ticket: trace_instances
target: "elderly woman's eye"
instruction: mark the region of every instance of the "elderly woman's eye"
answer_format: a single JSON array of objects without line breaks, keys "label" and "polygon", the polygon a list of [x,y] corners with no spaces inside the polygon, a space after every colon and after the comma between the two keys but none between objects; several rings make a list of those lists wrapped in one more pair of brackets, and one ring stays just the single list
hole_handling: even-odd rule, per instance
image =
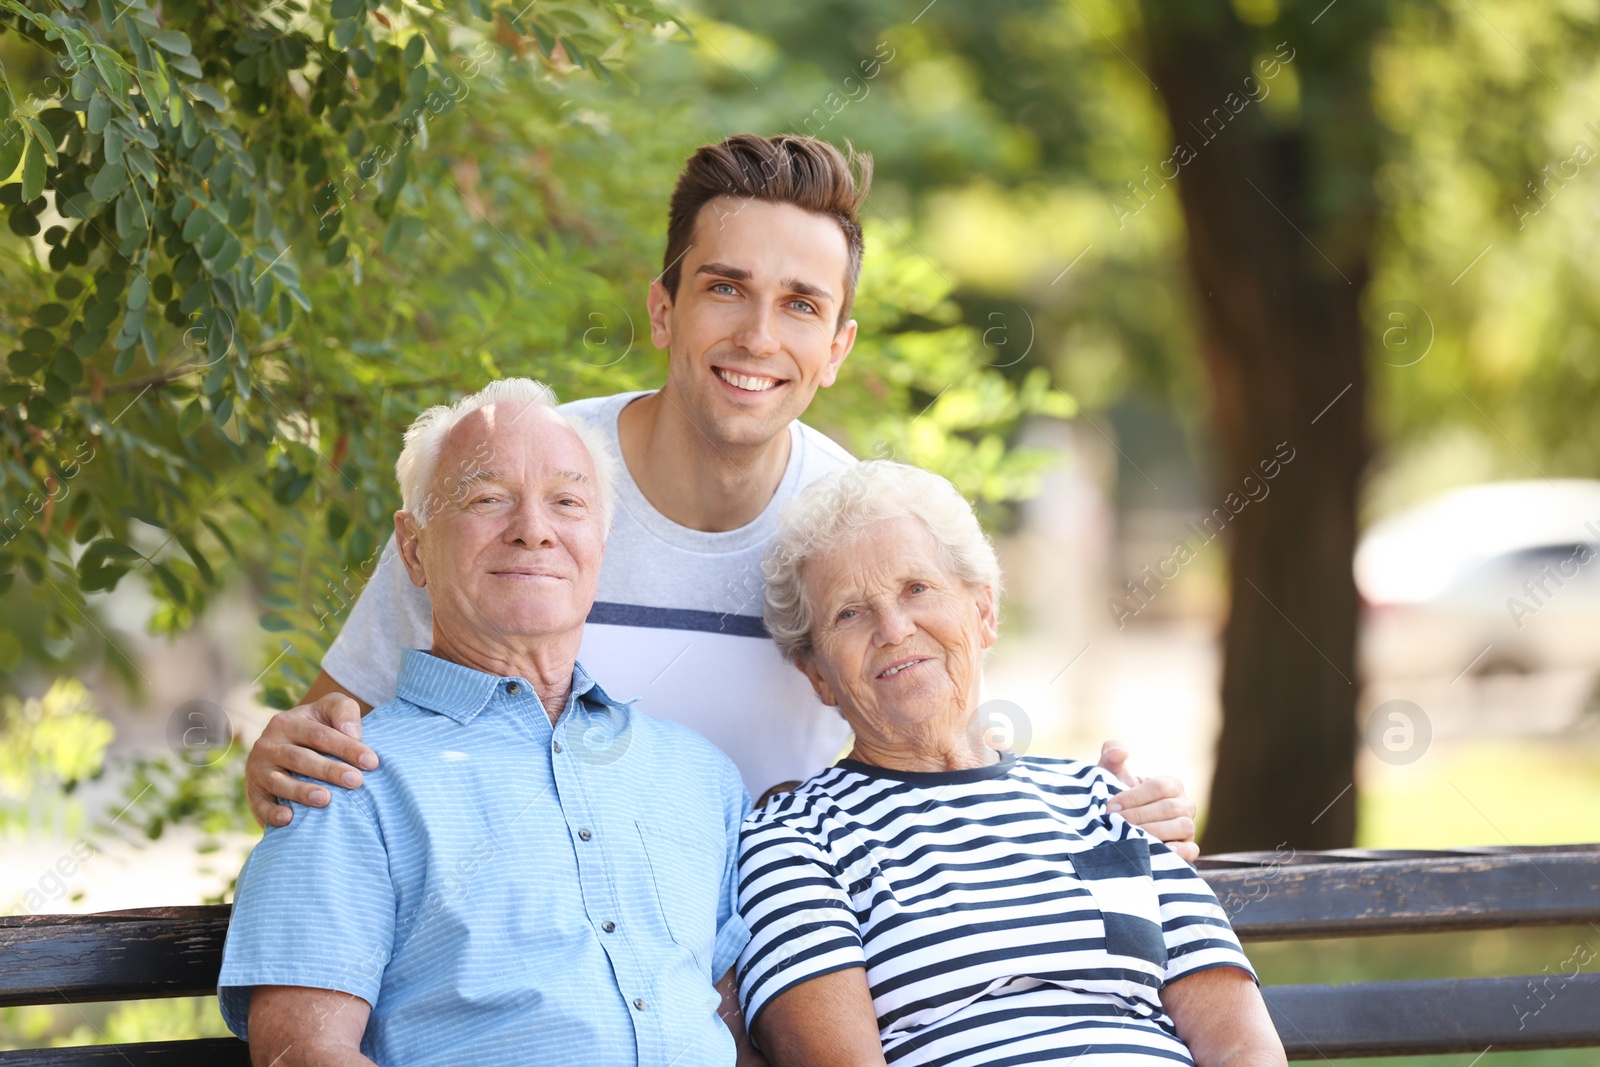
[{"label": "elderly woman's eye", "polygon": [[836,621],[846,621],[851,618],[855,617],[858,613],[855,608],[847,608],[840,611],[836,617]]},{"label": "elderly woman's eye", "polygon": [[908,591],[912,593],[918,593],[927,591],[930,587],[927,583],[915,582],[908,587]]}]

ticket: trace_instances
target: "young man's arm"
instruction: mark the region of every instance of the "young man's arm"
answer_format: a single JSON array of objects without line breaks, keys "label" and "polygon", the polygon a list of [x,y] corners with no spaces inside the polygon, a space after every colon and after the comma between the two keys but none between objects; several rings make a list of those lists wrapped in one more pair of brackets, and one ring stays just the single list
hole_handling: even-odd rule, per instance
[{"label": "young man's arm", "polygon": [[1199,856],[1199,848],[1195,842],[1197,805],[1187,796],[1181,779],[1170,776],[1143,778],[1131,773],[1127,765],[1130,753],[1119,741],[1108,741],[1103,744],[1099,766],[1111,772],[1129,788],[1112,799],[1112,811],[1164,843],[1181,858],[1191,863]]},{"label": "young man's arm", "polygon": [[360,1053],[360,1045],[371,1008],[363,998],[332,990],[289,986],[259,986],[252,991],[249,1015],[250,1054],[254,1067],[374,1067],[375,1063]]},{"label": "young man's arm", "polygon": [[320,808],[328,803],[328,791],[320,785],[293,777],[297,773],[328,784],[354,788],[362,783],[358,768],[370,770],[378,766],[378,755],[360,741],[362,716],[373,710],[323,670],[308,691],[301,705],[273,716],[249,753],[246,769],[246,792],[252,813],[261,825],[287,825],[293,816],[289,807],[278,803],[279,798]]}]

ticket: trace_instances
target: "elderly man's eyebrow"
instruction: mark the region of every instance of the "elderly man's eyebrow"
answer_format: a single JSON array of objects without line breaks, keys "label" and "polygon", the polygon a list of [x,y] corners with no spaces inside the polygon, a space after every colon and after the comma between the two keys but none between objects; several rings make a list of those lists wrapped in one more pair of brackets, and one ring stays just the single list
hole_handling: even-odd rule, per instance
[{"label": "elderly man's eyebrow", "polygon": [[504,472],[496,468],[477,468],[460,476],[455,480],[454,487],[455,492],[464,492],[476,485],[488,481],[497,481],[504,477]]},{"label": "elderly man's eyebrow", "polygon": [[555,471],[555,477],[564,481],[576,481],[588,484],[592,484],[592,479],[586,474],[580,471],[567,469]]}]

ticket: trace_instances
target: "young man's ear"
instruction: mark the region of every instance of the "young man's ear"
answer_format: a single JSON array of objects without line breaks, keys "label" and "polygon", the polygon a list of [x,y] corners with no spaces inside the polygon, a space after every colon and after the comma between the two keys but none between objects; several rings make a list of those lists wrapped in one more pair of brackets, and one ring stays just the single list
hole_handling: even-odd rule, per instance
[{"label": "young man's ear", "polygon": [[858,323],[852,318],[837,332],[831,343],[830,357],[822,372],[819,381],[820,387],[829,387],[835,383],[839,370],[852,349],[857,335]]},{"label": "young man's ear", "polygon": [[672,294],[668,291],[663,281],[659,277],[650,283],[647,296],[647,306],[650,322],[652,342],[657,349],[665,351],[670,350],[671,338],[670,314],[674,303]]},{"label": "young man's ear", "polygon": [[399,510],[394,513],[394,522],[397,550],[413,584],[419,587],[425,587],[427,582],[419,551],[420,526],[415,522],[410,512]]},{"label": "young man's ear", "polygon": [[806,676],[810,682],[820,702],[829,707],[839,707],[839,701],[825,678],[817,668],[812,657],[807,654],[800,657],[796,665]]}]

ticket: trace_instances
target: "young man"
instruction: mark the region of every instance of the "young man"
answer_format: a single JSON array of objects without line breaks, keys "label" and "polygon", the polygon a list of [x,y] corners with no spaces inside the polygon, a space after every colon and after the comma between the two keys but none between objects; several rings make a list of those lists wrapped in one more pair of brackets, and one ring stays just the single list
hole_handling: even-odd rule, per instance
[{"label": "young man", "polygon": [[[761,554],[783,504],[813,480],[852,461],[842,448],[798,421],[818,389],[832,385],[857,336],[851,311],[863,246],[857,212],[870,184],[870,159],[849,160],[827,143],[810,138],[739,135],[691,155],[671,197],[664,268],[647,295],[652,341],[669,354],[666,380],[658,391],[576,401],[562,410],[594,423],[621,456],[617,516],[579,658],[617,694],[640,698],[640,709],[698,731],[732,757],[753,797],[807,777],[834,761],[848,737],[843,721],[817,701],[804,677],[785,662],[761,627]],[[360,742],[360,713],[392,698],[403,649],[426,647],[430,635],[427,597],[409,582],[390,543],[301,707],[275,716],[250,754],[247,779],[251,808],[264,824],[286,825],[293,816],[277,797],[317,807],[328,803],[327,789],[292,774],[355,788],[379,756]],[[1127,816],[1192,860],[1195,808],[1174,778],[1133,779],[1122,798]],[[1125,777],[1126,751],[1109,741],[1101,753],[1104,765]]]}]

